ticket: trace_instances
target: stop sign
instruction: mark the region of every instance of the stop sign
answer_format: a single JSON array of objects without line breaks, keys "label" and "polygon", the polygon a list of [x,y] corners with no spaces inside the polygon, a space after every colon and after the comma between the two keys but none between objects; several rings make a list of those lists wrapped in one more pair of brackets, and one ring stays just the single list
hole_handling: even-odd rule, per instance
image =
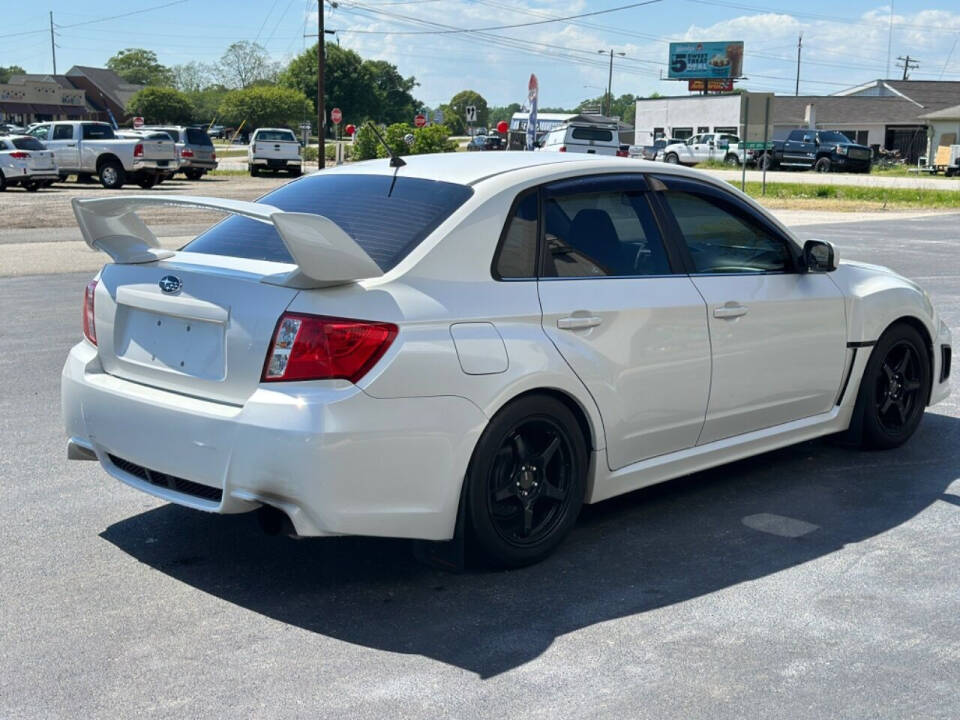
[{"label": "stop sign", "polygon": [[500,121],[497,126],[497,131],[502,134],[506,134],[509,128],[508,123],[504,121]]},{"label": "stop sign", "polygon": [[345,131],[348,136],[351,136],[355,134],[356,128],[353,124],[349,124],[345,127]]},{"label": "stop sign", "polygon": [[339,125],[342,120],[342,111],[338,108],[333,108],[331,111],[331,120],[335,125]]},{"label": "stop sign", "polygon": [[138,129],[143,127],[144,123],[144,118],[140,116],[133,117],[133,128]]},{"label": "stop sign", "polygon": [[419,128],[426,126],[426,117],[422,114],[417,114],[415,117],[415,126]]}]

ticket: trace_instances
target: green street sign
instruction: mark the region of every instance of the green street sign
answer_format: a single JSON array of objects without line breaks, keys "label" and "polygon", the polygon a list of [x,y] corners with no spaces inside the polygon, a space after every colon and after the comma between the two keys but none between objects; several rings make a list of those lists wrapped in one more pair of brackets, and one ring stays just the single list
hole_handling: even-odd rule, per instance
[{"label": "green street sign", "polygon": [[742,145],[744,149],[757,150],[772,149],[774,143],[770,142],[765,143],[763,142],[743,142]]}]

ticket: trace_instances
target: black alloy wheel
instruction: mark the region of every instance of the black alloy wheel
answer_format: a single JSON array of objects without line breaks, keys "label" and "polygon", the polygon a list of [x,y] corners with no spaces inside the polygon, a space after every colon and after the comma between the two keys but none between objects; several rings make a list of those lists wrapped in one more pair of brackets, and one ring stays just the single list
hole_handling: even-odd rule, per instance
[{"label": "black alloy wheel", "polygon": [[931,374],[928,349],[923,339],[915,329],[905,324],[896,324],[886,331],[877,344],[867,364],[858,399],[858,405],[863,425],[863,446],[880,449],[897,447],[907,441],[916,430],[922,418],[931,387]]},{"label": "black alloy wheel", "polygon": [[478,443],[468,476],[468,514],[473,544],[487,560],[498,566],[516,567],[540,561],[558,545],[573,526],[583,501],[587,468],[586,445],[579,425],[567,406],[554,398],[543,396],[531,396],[520,400],[501,411],[490,424]]}]

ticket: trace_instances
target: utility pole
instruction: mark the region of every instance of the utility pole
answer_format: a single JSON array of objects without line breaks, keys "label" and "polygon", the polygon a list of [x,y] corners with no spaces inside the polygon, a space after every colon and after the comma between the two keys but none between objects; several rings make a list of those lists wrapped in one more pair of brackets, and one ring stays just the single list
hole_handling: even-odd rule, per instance
[{"label": "utility pole", "polygon": [[324,96],[325,50],[324,7],[325,0],[318,0],[318,67],[317,90],[318,144],[318,169],[325,169],[325,122],[326,116]]},{"label": "utility pole", "polygon": [[612,48],[608,50],[598,50],[598,54],[607,54],[609,51],[609,68],[607,92],[607,100],[605,113],[609,118],[612,107],[612,78],[613,60],[614,54],[621,56],[625,56],[625,52],[616,52],[616,54]]},{"label": "utility pole", "polygon": [[802,40],[802,32],[800,32],[798,36],[797,55],[796,85],[795,86],[795,96],[799,95],[800,67],[801,60]]},{"label": "utility pole", "polygon": [[56,65],[55,42],[54,26],[53,19],[53,15],[52,11],[49,12],[50,28],[50,32],[51,48],[52,56],[53,74],[56,75],[57,73]]},{"label": "utility pole", "polygon": [[896,67],[902,67],[903,71],[902,80],[908,80],[910,70],[915,69],[919,67],[919,63],[915,58],[911,58],[908,54],[907,56],[898,56],[897,59],[903,62],[902,66],[899,62]]},{"label": "utility pole", "polygon": [[890,7],[889,24],[888,41],[886,67],[886,72],[885,79],[889,79],[890,75],[890,59],[892,47],[893,26],[894,14],[894,0],[890,0]]}]

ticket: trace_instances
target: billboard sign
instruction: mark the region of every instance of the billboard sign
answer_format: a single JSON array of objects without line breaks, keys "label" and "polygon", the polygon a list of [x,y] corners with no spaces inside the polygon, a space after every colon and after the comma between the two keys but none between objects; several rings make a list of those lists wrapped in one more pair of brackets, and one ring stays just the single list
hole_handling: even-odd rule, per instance
[{"label": "billboard sign", "polygon": [[711,78],[730,79],[742,77],[743,41],[730,41],[728,42],[709,42],[693,43],[687,42],[669,43],[669,63],[668,78],[673,79],[700,79]]},{"label": "billboard sign", "polygon": [[719,92],[731,92],[733,89],[734,81],[731,79],[692,79],[688,81],[688,90],[692,92],[696,91]]}]

